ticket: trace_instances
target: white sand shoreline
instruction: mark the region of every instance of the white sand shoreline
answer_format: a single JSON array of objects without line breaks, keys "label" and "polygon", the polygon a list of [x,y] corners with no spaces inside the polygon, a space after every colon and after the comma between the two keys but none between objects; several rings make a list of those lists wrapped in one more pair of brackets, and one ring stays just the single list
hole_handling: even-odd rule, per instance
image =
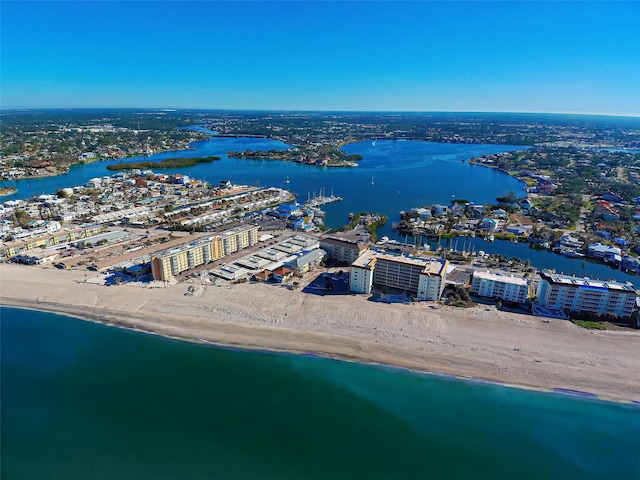
[{"label": "white sand shoreline", "polygon": [[272,285],[254,284],[203,287],[196,296],[184,296],[190,284],[180,284],[165,288],[148,288],[127,285],[107,287],[86,282],[85,272],[2,264],[0,268],[0,305],[46,311],[177,339],[235,348],[308,354],[362,363],[385,365],[421,372],[500,384],[522,388],[549,391],[560,388],[592,394],[603,400],[640,402],[640,331],[587,331],[565,321],[556,320],[546,323],[532,316],[500,311],[483,305],[469,309],[445,307],[432,303],[393,305],[374,303],[361,296],[317,296]]}]

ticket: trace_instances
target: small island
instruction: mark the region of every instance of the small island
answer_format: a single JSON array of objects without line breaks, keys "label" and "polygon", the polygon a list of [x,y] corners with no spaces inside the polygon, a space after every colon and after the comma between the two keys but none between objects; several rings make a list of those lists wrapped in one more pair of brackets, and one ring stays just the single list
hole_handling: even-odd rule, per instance
[{"label": "small island", "polygon": [[349,155],[337,149],[329,149],[326,151],[315,151],[295,148],[288,150],[279,150],[273,149],[266,151],[259,150],[259,151],[248,150],[242,151],[231,151],[226,154],[230,158],[254,159],[259,160],[274,160],[287,161],[307,164],[311,165],[337,167],[358,167],[357,162],[363,159],[363,156],[359,154],[353,154]]},{"label": "small island", "polygon": [[122,170],[145,169],[160,169],[173,168],[190,167],[200,163],[209,163],[222,159],[218,156],[209,156],[205,157],[173,158],[166,159],[159,162],[151,161],[112,164],[107,166],[107,170],[115,171]]}]

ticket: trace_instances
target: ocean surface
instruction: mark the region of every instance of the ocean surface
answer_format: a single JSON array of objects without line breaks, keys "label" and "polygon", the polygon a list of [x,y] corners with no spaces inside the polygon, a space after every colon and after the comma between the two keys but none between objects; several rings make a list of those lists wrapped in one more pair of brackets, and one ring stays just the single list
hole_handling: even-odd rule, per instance
[{"label": "ocean surface", "polygon": [[640,479],[640,407],[565,395],[521,390],[490,384],[306,356],[234,350],[181,342],[47,313],[0,308],[2,376],[1,479],[65,479],[381,479],[454,478],[493,479],[587,478]]}]

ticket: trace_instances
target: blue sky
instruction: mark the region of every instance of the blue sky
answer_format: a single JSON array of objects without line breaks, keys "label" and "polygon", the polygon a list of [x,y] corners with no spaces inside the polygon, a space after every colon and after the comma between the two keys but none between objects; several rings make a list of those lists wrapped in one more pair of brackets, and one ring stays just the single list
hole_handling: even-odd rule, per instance
[{"label": "blue sky", "polygon": [[0,5],[1,46],[0,107],[7,108],[68,107],[134,107],[311,110],[446,111],[504,111],[618,114],[640,116],[640,2],[330,2],[245,2],[178,2],[156,1],[118,2],[2,1]]}]

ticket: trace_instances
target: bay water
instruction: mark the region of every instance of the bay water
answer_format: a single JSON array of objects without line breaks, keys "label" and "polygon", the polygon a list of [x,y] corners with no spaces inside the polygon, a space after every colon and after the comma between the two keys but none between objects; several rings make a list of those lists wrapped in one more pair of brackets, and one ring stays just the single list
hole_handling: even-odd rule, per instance
[{"label": "bay water", "polygon": [[[378,231],[381,236],[405,240],[391,230],[391,224],[399,219],[399,211],[438,203],[448,204],[454,198],[464,198],[477,203],[494,203],[497,196],[512,191],[519,195],[523,193],[523,184],[503,172],[482,166],[468,164],[468,160],[478,155],[523,149],[527,147],[504,145],[453,144],[405,140],[381,140],[351,144],[343,148],[347,154],[360,153],[364,157],[357,168],[341,168],[321,167],[271,160],[247,160],[227,157],[229,151],[288,149],[289,145],[278,141],[260,138],[213,138],[192,144],[192,149],[161,153],[150,156],[149,160],[160,161],[167,158],[217,155],[221,157],[220,161],[183,168],[162,170],[168,173],[184,172],[194,178],[216,183],[223,179],[242,184],[282,187],[293,191],[301,202],[320,193],[340,195],[345,200],[323,206],[327,214],[325,222],[329,227],[337,228],[349,222],[348,214],[365,211],[386,214],[390,221]],[[549,268],[570,274],[623,281],[630,281],[640,288],[638,278],[602,264],[564,257],[550,252],[530,249],[527,244],[511,244],[507,241],[488,244],[480,239],[469,240],[476,251],[482,250],[528,260],[538,269]],[[68,174],[55,177],[34,178],[2,182],[2,186],[13,186],[18,189],[16,193],[2,199],[30,198],[43,193],[54,193],[58,188],[83,185],[91,178],[112,174],[105,167],[115,161],[103,161],[72,166]],[[144,161],[144,157],[136,157],[125,161]],[[457,246],[462,248],[462,239]]]}]

